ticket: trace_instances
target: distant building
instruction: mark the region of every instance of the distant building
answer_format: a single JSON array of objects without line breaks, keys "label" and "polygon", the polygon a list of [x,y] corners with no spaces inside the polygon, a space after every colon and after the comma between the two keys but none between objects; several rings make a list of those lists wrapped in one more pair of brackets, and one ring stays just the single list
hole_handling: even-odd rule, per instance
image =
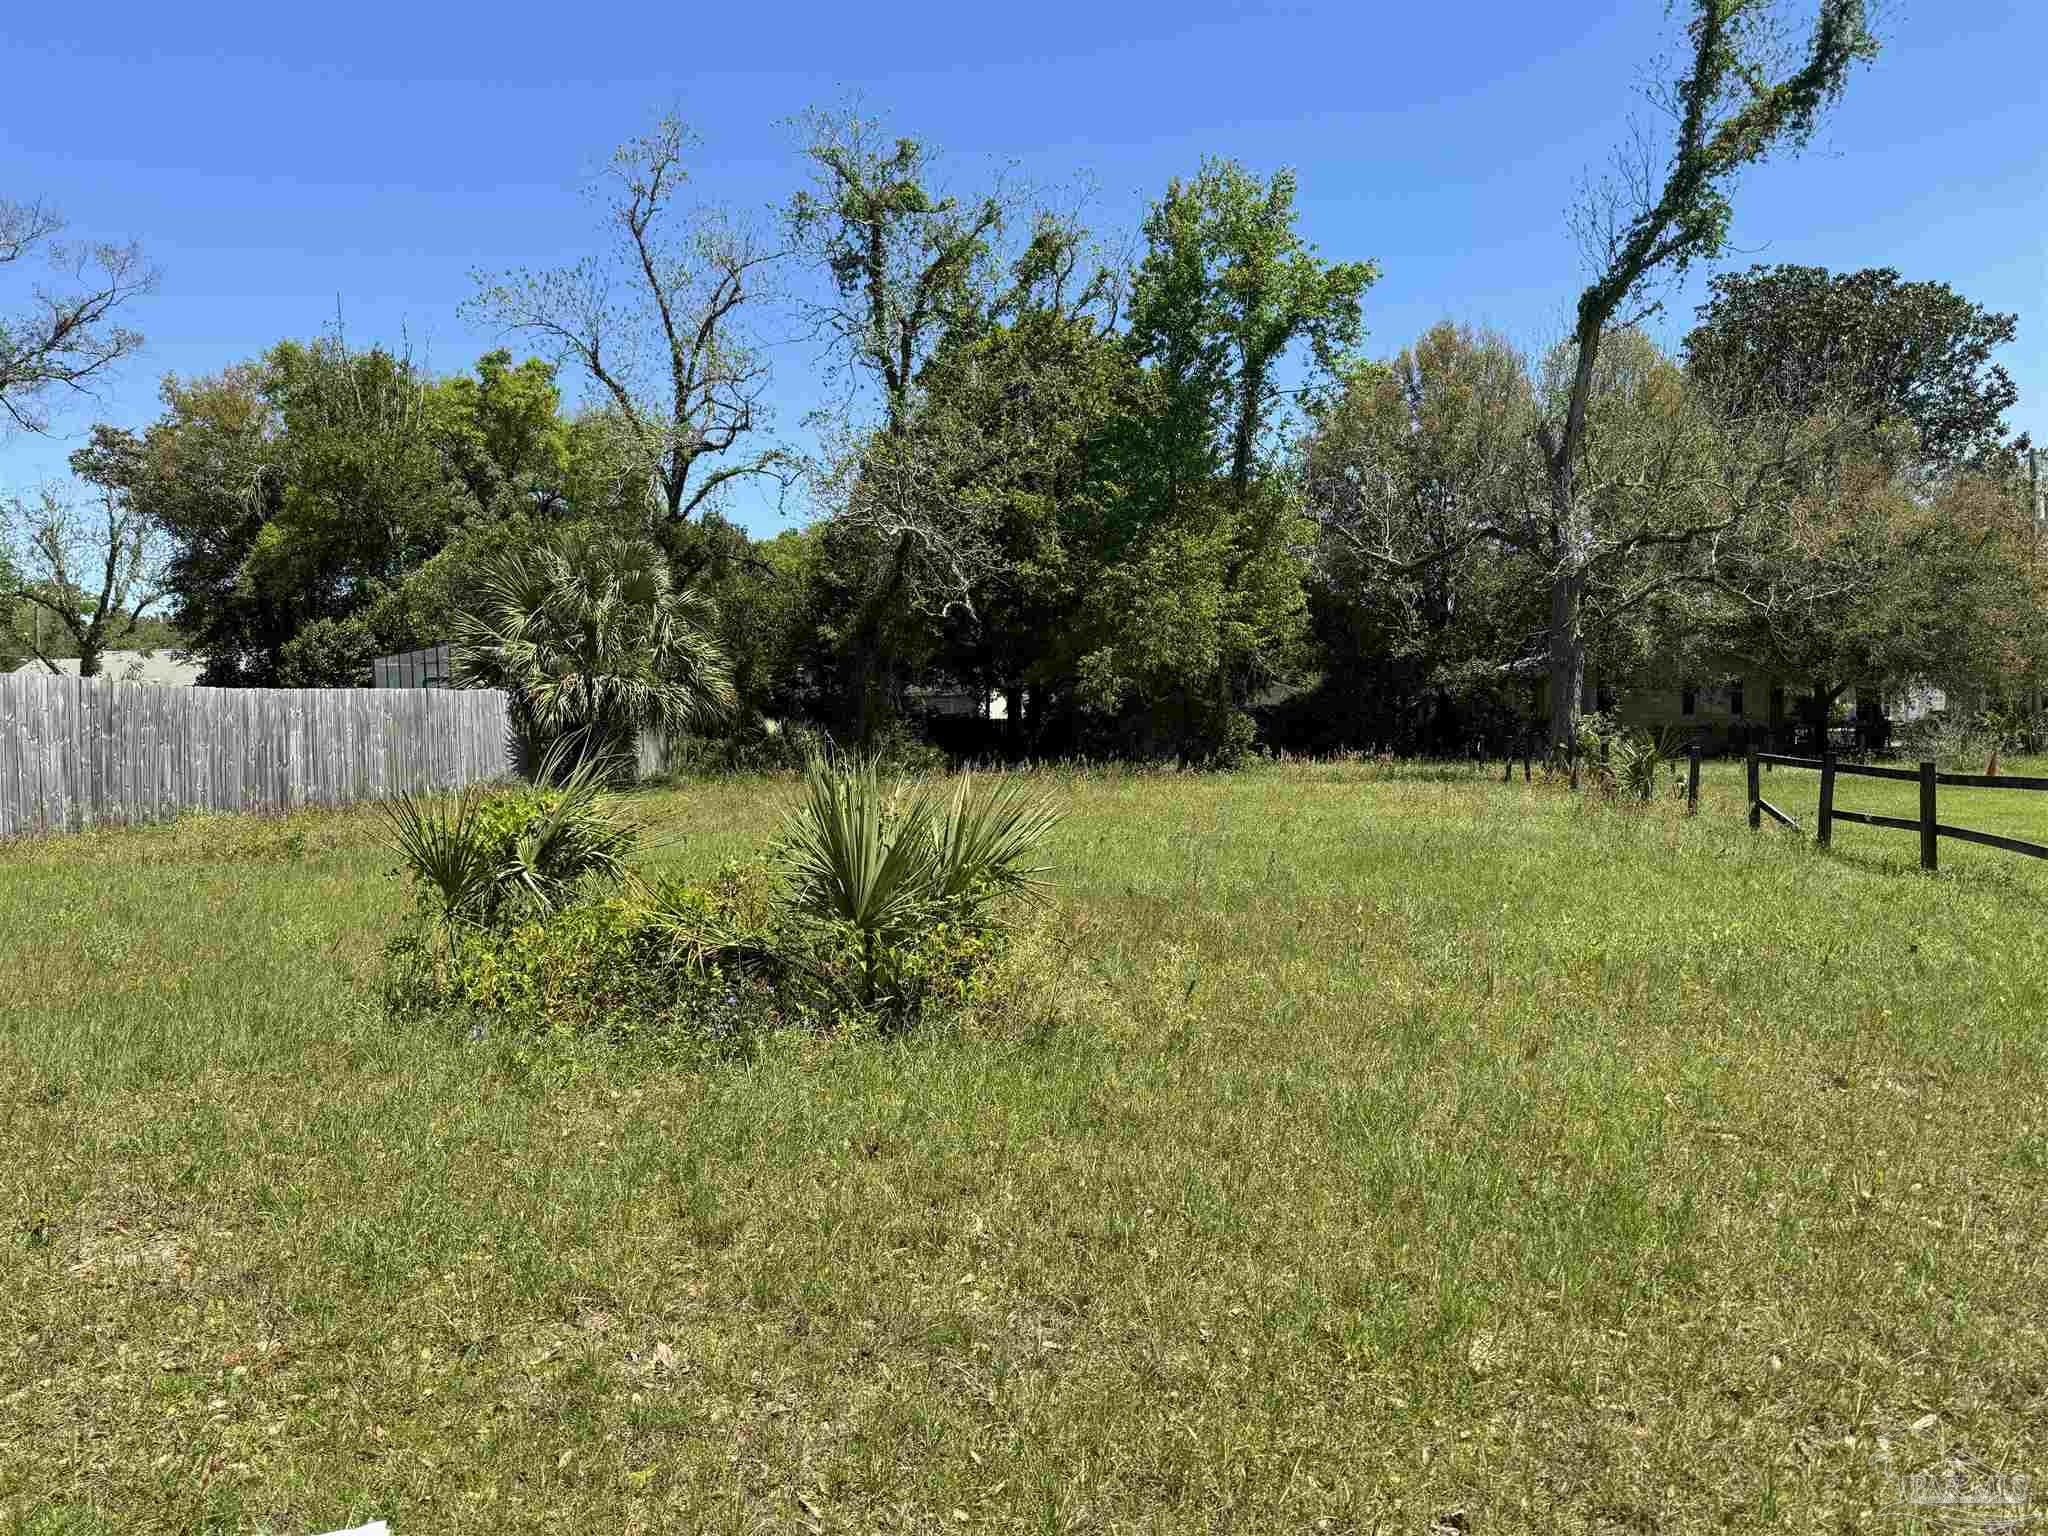
[{"label": "distant building", "polygon": [[940,719],[982,718],[1005,721],[1008,717],[1008,702],[1000,690],[990,690],[981,695],[970,689],[913,685],[906,689],[906,708],[914,715]]},{"label": "distant building", "polygon": [[445,644],[376,658],[371,663],[371,686],[375,688],[446,688],[451,686],[450,646]]},{"label": "distant building", "polygon": [[[1811,728],[1805,690],[1730,658],[1719,676],[1670,680],[1629,689],[1619,694],[1599,683],[1589,665],[1580,708],[1586,713],[1611,711],[1625,726],[1668,733],[1711,751],[1741,750],[1748,746],[1789,746]],[[1851,685],[1835,700],[1830,712],[1836,730],[1870,746],[1888,738],[1889,727],[1906,724],[1947,708],[1950,700],[1941,689],[1920,686]],[[1538,679],[1533,686],[1533,718],[1548,718],[1548,680]]]},{"label": "distant building", "polygon": [[[151,651],[106,651],[101,654],[98,679],[107,681],[175,686],[194,686],[203,671],[203,663],[179,660],[168,650]],[[79,658],[53,658],[53,664],[60,675],[79,677]],[[15,673],[49,673],[49,667],[43,661],[31,658],[13,668]]]}]

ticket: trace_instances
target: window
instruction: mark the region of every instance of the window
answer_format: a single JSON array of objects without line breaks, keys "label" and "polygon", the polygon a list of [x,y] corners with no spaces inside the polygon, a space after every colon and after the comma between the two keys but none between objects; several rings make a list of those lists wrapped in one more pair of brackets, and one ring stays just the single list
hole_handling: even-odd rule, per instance
[{"label": "window", "polygon": [[1729,686],[1729,710],[1732,717],[1740,718],[1745,715],[1744,682],[1739,678],[1732,681]]},{"label": "window", "polygon": [[1698,690],[1694,685],[1688,684],[1681,688],[1681,715],[1689,717],[1695,715],[1697,710]]}]

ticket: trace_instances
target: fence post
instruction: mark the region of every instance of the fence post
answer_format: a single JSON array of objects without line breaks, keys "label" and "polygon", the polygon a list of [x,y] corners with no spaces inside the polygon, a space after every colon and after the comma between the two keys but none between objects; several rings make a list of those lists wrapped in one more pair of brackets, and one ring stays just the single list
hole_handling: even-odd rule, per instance
[{"label": "fence post", "polygon": [[1923,869],[1934,872],[1937,868],[1937,773],[1935,761],[1920,762],[1920,824],[1921,862]]},{"label": "fence post", "polygon": [[1759,753],[1752,745],[1747,752],[1747,786],[1749,805],[1749,825],[1753,831],[1761,828],[1761,811],[1760,807],[1761,793]]},{"label": "fence post", "polygon": [[1830,749],[1823,752],[1820,788],[1820,795],[1816,826],[1816,845],[1827,849],[1831,844],[1831,829],[1836,772],[1836,754]]},{"label": "fence post", "polygon": [[1533,741],[1531,736],[1525,736],[1523,743],[1523,759],[1525,783],[1532,783],[1533,775],[1532,767],[1533,751]]},{"label": "fence post", "polygon": [[1688,749],[1687,798],[1687,815],[1697,814],[1699,795],[1701,760],[1701,750],[1698,744],[1694,742]]}]

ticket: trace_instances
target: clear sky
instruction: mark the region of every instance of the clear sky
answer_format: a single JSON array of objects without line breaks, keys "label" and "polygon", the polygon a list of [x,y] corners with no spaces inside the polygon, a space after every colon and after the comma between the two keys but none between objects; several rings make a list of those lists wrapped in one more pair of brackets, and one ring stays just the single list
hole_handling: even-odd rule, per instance
[{"label": "clear sky", "polygon": [[[177,6],[116,1],[86,8],[15,4],[0,23],[0,190],[60,205],[79,237],[138,237],[164,272],[161,292],[134,310],[149,347],[102,398],[63,417],[58,441],[0,441],[0,491],[61,471],[64,455],[94,418],[140,427],[153,417],[160,375],[211,371],[344,315],[353,342],[409,340],[440,371],[463,368],[494,341],[457,319],[473,269],[571,261],[594,237],[578,186],[612,146],[673,105],[706,139],[696,182],[702,196],[760,209],[785,200],[803,175],[782,116],[855,90],[896,127],[945,148],[968,181],[994,156],[1046,181],[1091,173],[1104,225],[1129,228],[1165,183],[1212,153],[1299,172],[1304,229],[1327,256],[1382,264],[1365,306],[1372,349],[1390,353],[1443,316],[1495,326],[1533,345],[1555,336],[1584,277],[1563,216],[1581,174],[1599,168],[1624,127],[1643,68],[1667,34],[1659,0],[1376,5],[1358,0],[1087,0],[1013,6],[866,4],[482,6],[457,3]],[[2020,340],[2002,356],[2023,394],[2013,423],[2048,441],[2048,12],[2044,0],[1908,0],[1876,65],[1860,73],[1813,153],[1754,173],[1737,193],[1736,261],[1796,261],[1843,269],[1887,264],[2021,317]],[[813,399],[814,360],[800,346],[778,354],[776,392],[786,428]],[[1664,331],[1675,340],[1699,295],[1695,282]],[[778,526],[766,506],[735,509],[759,532]],[[0,306],[16,297],[19,275],[0,281]]]}]

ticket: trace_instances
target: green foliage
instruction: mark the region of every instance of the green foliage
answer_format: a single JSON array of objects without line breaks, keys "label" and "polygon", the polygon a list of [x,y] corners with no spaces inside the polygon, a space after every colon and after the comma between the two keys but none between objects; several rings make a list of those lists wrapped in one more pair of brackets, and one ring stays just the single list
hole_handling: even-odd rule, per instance
[{"label": "green foliage", "polygon": [[942,927],[967,935],[990,932],[999,925],[994,905],[999,896],[1038,893],[1045,870],[1030,863],[1059,819],[1051,804],[1030,800],[1016,781],[976,784],[964,775],[947,798],[923,782],[889,785],[871,758],[841,764],[814,762],[774,855],[787,883],[787,908],[792,919],[830,936],[842,936],[857,965],[859,998],[869,1008],[905,991],[908,964]]},{"label": "green foliage", "polygon": [[798,720],[777,720],[755,717],[737,722],[733,728],[720,734],[682,733],[672,741],[672,762],[679,773],[697,775],[735,775],[801,773],[813,759],[830,750],[830,738],[817,728]]},{"label": "green foliage", "polygon": [[787,824],[777,857],[787,871],[792,912],[816,926],[844,931],[860,955],[860,1001],[873,1007],[893,949],[935,919],[936,847],[931,835],[934,805],[922,791],[893,797],[870,759],[843,769],[815,763],[807,774],[799,804]]},{"label": "green foliage", "polygon": [[589,1044],[633,1048],[669,1058],[699,1059],[745,1052],[761,1032],[807,1017],[803,1002],[776,985],[770,970],[716,959],[695,961],[674,942],[671,928],[658,916],[659,904],[693,902],[716,914],[721,900],[715,888],[694,887],[663,892],[653,912],[645,901],[615,895],[585,899],[498,929],[463,931],[445,954],[431,949],[416,932],[402,935],[388,951],[384,1002],[393,1015],[430,1014],[467,1026],[471,1039],[495,1039],[513,1050]]},{"label": "green foliage", "polygon": [[1602,787],[1610,796],[1626,804],[1647,805],[1661,793],[1671,793],[1682,787],[1677,777],[1679,765],[1684,759],[1675,733],[1667,729],[1661,732],[1619,731],[1609,738],[1609,759],[1601,768]]},{"label": "green foliage", "polygon": [[730,668],[735,699],[730,733],[747,735],[749,720],[778,719],[814,712],[821,701],[810,675],[819,659],[818,573],[820,541],[815,530],[791,530],[762,541],[751,540],[745,531],[714,515],[690,523],[663,526],[660,539],[678,582],[702,594],[713,607],[709,628]]},{"label": "green foliage", "polygon": [[766,1027],[879,1019],[897,1026],[968,1007],[985,995],[988,972],[1007,947],[1003,900],[1042,894],[1044,869],[1032,861],[1058,816],[1013,783],[960,781],[948,795],[920,783],[889,789],[869,762],[836,769],[817,763],[770,859],[725,865],[709,883],[628,881],[623,862],[635,829],[610,817],[593,764],[578,765],[562,787],[470,796],[432,807],[401,799],[387,812],[395,843],[417,887],[419,915],[386,949],[385,1002],[392,1014],[451,1014],[480,1034],[654,1045],[663,1050],[740,1045]]},{"label": "green foliage", "polygon": [[471,571],[472,595],[454,623],[452,661],[457,685],[503,688],[512,696],[522,766],[528,766],[562,742],[578,741],[577,752],[627,759],[639,730],[672,732],[722,717],[735,702],[730,672],[708,628],[715,614],[702,594],[676,581],[657,547],[598,526],[567,529],[537,545],[506,548]]},{"label": "green foliage", "polygon": [[1078,695],[1099,715],[1121,715],[1135,746],[1211,761],[1234,761],[1253,733],[1243,709],[1255,691],[1299,672],[1307,618],[1298,551],[1310,538],[1293,485],[1266,464],[1282,404],[1277,371],[1290,352],[1304,347],[1319,374],[1339,370],[1360,333],[1360,300],[1376,273],[1370,263],[1324,264],[1295,230],[1294,180],[1286,171],[1262,182],[1233,163],[1211,161],[1191,184],[1175,181],[1144,223],[1147,250],[1133,281],[1127,348],[1144,370],[1140,410],[1126,415],[1101,453],[1108,516],[1126,535],[1117,560],[1091,584],[1091,647],[1078,664]]},{"label": "green foliage", "polygon": [[563,415],[555,365],[535,357],[513,365],[511,353],[500,347],[477,361],[474,376],[458,374],[428,385],[426,405],[438,442],[478,509],[493,517],[551,515],[563,510],[571,463],[570,425]]},{"label": "green foliage", "polygon": [[353,350],[338,334],[307,344],[289,342],[212,377],[164,381],[163,413],[143,437],[134,501],[170,537],[174,622],[208,663],[208,682],[280,686],[361,686],[373,655],[443,641],[447,611],[430,600],[445,584],[445,565],[416,592],[405,592],[445,550],[495,524],[565,516],[578,459],[548,364],[492,351],[471,375],[433,379],[409,356],[380,348]]},{"label": "green foliage", "polygon": [[1818,267],[1782,264],[1717,275],[1684,345],[1687,368],[1728,410],[1745,415],[1784,409],[1812,415],[1845,403],[1874,430],[1896,421],[1911,426],[1903,444],[1912,461],[1936,468],[1987,467],[2012,460],[2003,414],[2018,400],[2018,389],[1992,353],[2014,340],[2016,316],[1989,311],[1940,282],[1906,282],[1890,267],[1837,274]]},{"label": "green foliage", "polygon": [[1156,365],[1169,391],[1165,423],[1175,445],[1171,457],[1182,475],[1201,471],[1206,450],[1216,453],[1238,492],[1248,487],[1282,396],[1275,369],[1291,349],[1302,343],[1323,375],[1336,374],[1361,336],[1361,297],[1379,275],[1374,262],[1326,263],[1296,231],[1296,178],[1286,169],[1263,181],[1231,160],[1206,160],[1192,183],[1174,180],[1143,226],[1148,248],[1134,281],[1129,342],[1135,355]]},{"label": "green foliage", "polygon": [[1032,796],[1020,778],[985,780],[978,787],[971,773],[961,775],[950,797],[940,802],[931,822],[935,856],[932,880],[936,904],[971,924],[984,923],[997,899],[1009,896],[1043,899],[1048,867],[1034,863],[1062,816],[1052,801]]},{"label": "green foliage", "polygon": [[610,770],[601,758],[587,757],[571,765],[559,749],[542,761],[542,787],[473,786],[454,797],[426,798],[404,795],[380,804],[393,845],[413,883],[418,901],[439,929],[450,935],[462,928],[496,929],[524,913],[545,914],[563,909],[588,881],[618,884],[626,877],[626,858],[639,838],[639,827],[621,817],[601,788]]}]

